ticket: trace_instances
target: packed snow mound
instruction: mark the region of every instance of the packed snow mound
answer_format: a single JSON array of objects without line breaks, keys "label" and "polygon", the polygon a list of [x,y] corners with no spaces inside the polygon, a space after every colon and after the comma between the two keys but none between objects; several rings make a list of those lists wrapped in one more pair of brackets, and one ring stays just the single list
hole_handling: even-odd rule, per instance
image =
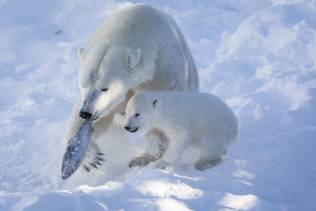
[{"label": "packed snow mound", "polygon": [[234,1],[230,0],[200,1],[142,1],[165,10],[175,18],[187,39],[198,67],[202,91],[217,95],[226,101],[237,115],[240,127],[239,141],[232,146],[224,163],[207,171],[199,172],[190,167],[175,170],[169,166],[165,169],[155,169],[153,165],[140,169],[129,170],[126,165],[133,154],[141,151],[141,144],[135,148],[133,143],[125,143],[114,136],[106,137],[103,152],[108,156],[103,168],[87,174],[81,170],[64,183],[60,174],[62,157],[66,146],[63,139],[71,107],[78,94],[78,60],[75,49],[82,46],[100,24],[116,9],[132,2],[95,0],[91,1],[78,0],[45,2],[37,0],[23,1],[5,1],[0,1],[0,131],[0,210],[183,210],[315,210],[316,180],[315,150],[316,124],[316,2],[311,0],[288,0]]}]

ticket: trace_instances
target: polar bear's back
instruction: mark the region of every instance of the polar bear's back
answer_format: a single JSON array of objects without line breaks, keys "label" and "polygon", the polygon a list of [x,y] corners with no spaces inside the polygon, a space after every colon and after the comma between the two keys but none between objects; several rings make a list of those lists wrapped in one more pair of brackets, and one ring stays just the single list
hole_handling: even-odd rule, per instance
[{"label": "polar bear's back", "polygon": [[161,10],[156,9],[150,6],[141,4],[133,4],[122,8],[113,13],[97,31],[88,42],[87,49],[93,49],[101,55],[105,53],[107,48],[114,45],[123,45],[135,48],[142,48],[144,55],[156,55],[155,61],[156,65],[154,80],[149,83],[150,88],[160,90],[164,89],[177,90],[197,90],[199,85],[197,73],[193,58],[181,31],[173,19],[166,13]]},{"label": "polar bear's back", "polygon": [[152,35],[154,34],[156,25],[164,23],[163,18],[159,12],[159,11],[149,6],[140,4],[130,5],[121,8],[117,10],[100,26],[96,32],[91,38],[88,43],[88,45],[93,46],[99,44],[103,42],[108,44],[109,42],[112,45],[117,43],[120,44],[123,42],[129,43],[138,39],[141,40],[146,40],[144,39],[152,40]]}]

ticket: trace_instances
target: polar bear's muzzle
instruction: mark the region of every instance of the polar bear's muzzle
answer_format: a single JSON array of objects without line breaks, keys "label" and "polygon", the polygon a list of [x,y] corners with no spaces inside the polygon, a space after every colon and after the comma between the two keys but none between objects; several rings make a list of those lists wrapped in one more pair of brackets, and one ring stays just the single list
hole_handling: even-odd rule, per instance
[{"label": "polar bear's muzzle", "polygon": [[92,113],[87,112],[83,111],[80,111],[79,116],[84,119],[88,120],[92,117]]},{"label": "polar bear's muzzle", "polygon": [[81,107],[79,114],[80,117],[87,120],[97,120],[96,115],[94,111],[96,109],[94,109],[96,102],[96,101],[100,95],[97,90],[95,90],[87,93]]},{"label": "polar bear's muzzle", "polygon": [[99,88],[92,87],[87,89],[83,94],[82,104],[79,115],[81,118],[86,119],[91,121],[95,121],[108,115],[112,113],[126,98],[127,91],[120,81],[113,80],[111,84],[107,86],[106,91]]},{"label": "polar bear's muzzle", "polygon": [[99,119],[99,114],[97,113],[93,113],[93,114],[89,112],[83,111],[82,110],[79,112],[79,116],[83,119],[89,120],[92,121],[97,121],[95,120]]}]

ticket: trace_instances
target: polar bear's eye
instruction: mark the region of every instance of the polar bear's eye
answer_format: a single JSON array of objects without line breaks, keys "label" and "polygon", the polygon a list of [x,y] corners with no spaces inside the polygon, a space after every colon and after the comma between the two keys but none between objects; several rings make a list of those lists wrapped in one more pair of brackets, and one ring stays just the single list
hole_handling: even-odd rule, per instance
[{"label": "polar bear's eye", "polygon": [[104,92],[108,91],[108,88],[101,88],[101,91]]},{"label": "polar bear's eye", "polygon": [[139,117],[140,115],[141,114],[137,113],[136,112],[135,117]]}]

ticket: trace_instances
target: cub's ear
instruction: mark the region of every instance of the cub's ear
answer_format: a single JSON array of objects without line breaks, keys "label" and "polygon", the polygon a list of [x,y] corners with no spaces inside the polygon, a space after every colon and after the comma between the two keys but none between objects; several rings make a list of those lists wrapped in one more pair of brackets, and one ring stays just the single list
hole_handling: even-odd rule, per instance
[{"label": "cub's ear", "polygon": [[86,49],[81,47],[79,48],[77,48],[77,55],[79,58],[85,53]]},{"label": "cub's ear", "polygon": [[127,63],[129,69],[131,70],[138,66],[141,60],[142,56],[142,52],[140,48],[136,48],[138,49],[129,49],[128,52],[128,59]]},{"label": "cub's ear", "polygon": [[152,102],[153,107],[156,108],[159,104],[159,100],[158,99],[154,99]]}]

